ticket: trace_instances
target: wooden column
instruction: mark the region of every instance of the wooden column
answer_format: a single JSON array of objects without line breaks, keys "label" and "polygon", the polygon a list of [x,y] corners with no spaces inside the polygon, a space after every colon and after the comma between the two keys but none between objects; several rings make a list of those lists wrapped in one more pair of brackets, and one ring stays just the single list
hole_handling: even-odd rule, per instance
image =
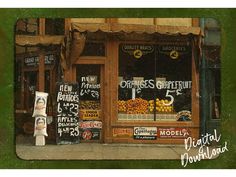
[{"label": "wooden column", "polygon": [[[39,91],[42,91],[42,93],[45,89],[45,63],[44,59],[45,61],[45,55],[43,50],[42,52],[42,48],[39,53],[39,75],[38,73],[39,80],[38,78],[39,82]],[[44,18],[40,18],[39,21],[39,35],[45,35],[45,20]],[[36,136],[35,143],[36,146],[44,146],[45,144],[45,138],[42,134],[41,136]]]},{"label": "wooden column", "polygon": [[[45,66],[44,66],[45,64],[44,63],[45,55],[43,51],[42,50],[38,50],[40,51],[39,54],[39,76],[38,74],[39,80],[38,78],[39,82],[39,91],[44,91],[45,87]],[[45,18],[40,18],[39,21],[39,35],[45,35]]]}]

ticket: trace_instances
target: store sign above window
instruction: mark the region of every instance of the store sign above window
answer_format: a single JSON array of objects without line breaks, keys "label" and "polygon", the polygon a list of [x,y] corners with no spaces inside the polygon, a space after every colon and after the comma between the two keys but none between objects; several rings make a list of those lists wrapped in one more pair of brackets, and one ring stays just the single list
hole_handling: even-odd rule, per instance
[{"label": "store sign above window", "polygon": [[147,54],[152,53],[154,50],[154,46],[152,45],[147,45],[131,44],[123,44],[122,47],[122,51],[129,54],[129,55],[134,56],[135,59],[139,59],[143,56]]},{"label": "store sign above window", "polygon": [[[33,57],[28,57],[24,58],[24,65],[28,67],[31,67],[38,66],[39,62],[39,56],[31,56]],[[48,54],[50,55],[45,55],[45,65],[50,65],[54,64],[55,58],[56,57],[52,54]]]},{"label": "store sign above window", "polygon": [[172,59],[179,59],[180,56],[184,54],[188,53],[189,49],[188,50],[188,46],[184,46],[170,45],[160,45],[158,48],[160,54],[163,54],[168,56]]}]

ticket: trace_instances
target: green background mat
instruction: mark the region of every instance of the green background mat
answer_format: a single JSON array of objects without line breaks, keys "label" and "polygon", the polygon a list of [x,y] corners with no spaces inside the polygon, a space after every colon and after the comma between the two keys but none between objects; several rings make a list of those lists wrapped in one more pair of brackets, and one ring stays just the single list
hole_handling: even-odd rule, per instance
[{"label": "green background mat", "polygon": [[227,141],[229,151],[222,154],[215,160],[204,160],[192,164],[188,164],[187,168],[236,168],[236,9],[0,9],[0,168],[91,168],[177,168],[183,168],[180,160],[93,160],[55,161],[57,160],[27,161],[18,159],[15,153],[14,122],[14,95],[13,91],[14,85],[14,24],[18,18],[34,18],[45,17],[49,18],[82,17],[133,17],[137,18],[142,17],[186,17],[190,18],[199,17],[199,18],[208,17],[216,18],[220,22],[222,31],[222,87],[222,112],[221,116],[222,120],[221,124],[222,142]]}]

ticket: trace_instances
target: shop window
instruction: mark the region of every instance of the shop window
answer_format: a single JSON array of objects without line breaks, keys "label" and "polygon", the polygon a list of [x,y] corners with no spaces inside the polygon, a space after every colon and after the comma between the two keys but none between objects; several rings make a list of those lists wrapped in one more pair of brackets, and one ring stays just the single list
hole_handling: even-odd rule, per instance
[{"label": "shop window", "polygon": [[24,72],[24,83],[25,89],[24,87],[25,92],[24,96],[25,96],[24,102],[25,100],[25,107],[27,111],[32,112],[34,104],[35,95],[35,91],[39,90],[38,89],[38,71],[26,71],[28,72]]},{"label": "shop window", "polygon": [[54,19],[52,18],[48,18],[46,19],[45,20],[45,34],[48,35],[64,35],[65,31],[65,19],[63,18],[58,18]]},{"label": "shop window", "polygon": [[22,69],[21,66],[21,60],[16,60],[15,67],[15,78],[14,76],[15,80],[14,85],[15,98],[15,102],[16,108],[20,109],[21,107],[22,109],[21,95],[21,91],[22,87],[21,82],[22,81],[21,70]]},{"label": "shop window", "polygon": [[191,48],[187,43],[183,45],[171,42],[161,45],[139,44],[120,44],[119,49],[119,62],[118,95],[118,120],[127,120],[132,121],[136,120],[155,121],[191,121],[191,90],[192,80]]},{"label": "shop window", "polygon": [[105,56],[105,44],[100,42],[86,42],[84,48],[83,52],[82,52],[81,56]]},{"label": "shop window", "polygon": [[39,31],[39,20],[35,18],[29,18],[25,19],[19,19],[16,23],[16,29],[15,31],[17,35],[38,35]]},{"label": "shop window", "polygon": [[[79,85],[79,97],[80,101],[79,105],[80,113],[81,113],[93,110],[100,112],[101,108],[100,101],[100,66],[98,65],[77,65],[76,72],[77,70],[77,81]],[[87,119],[90,119],[88,115]],[[81,115],[82,117],[80,118],[83,118],[83,115]],[[92,119],[95,117],[91,117]]]},{"label": "shop window", "polygon": [[207,69],[208,67],[207,74],[208,80],[209,82],[207,83],[208,87],[209,99],[209,106],[210,110],[209,117],[212,119],[218,119],[220,118],[221,108],[221,71],[220,73],[221,65],[220,55],[221,49],[221,31],[219,23],[216,19],[210,18],[206,18],[205,21],[205,25],[204,30],[205,34],[204,43],[204,52],[207,63]]}]

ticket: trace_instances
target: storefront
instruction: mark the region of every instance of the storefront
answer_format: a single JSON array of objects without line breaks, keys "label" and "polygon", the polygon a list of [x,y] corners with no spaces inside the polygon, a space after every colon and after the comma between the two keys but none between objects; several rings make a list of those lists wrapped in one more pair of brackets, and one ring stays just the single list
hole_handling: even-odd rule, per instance
[{"label": "storefront", "polygon": [[82,121],[81,124],[81,132],[82,142],[123,143],[171,143],[175,144],[182,143],[187,136],[198,138],[200,125],[199,108],[199,76],[200,46],[201,32],[199,27],[173,27],[150,25],[95,24],[88,24],[72,23],[73,45],[71,52],[70,66],[65,73],[65,81],[78,82],[79,88],[80,103],[79,110],[79,117]]},{"label": "storefront", "polygon": [[[56,99],[58,82],[74,83],[78,86],[79,102],[79,142],[110,143],[149,143],[176,144],[183,143],[184,138],[189,137],[198,138],[200,133],[199,92],[199,64],[201,60],[201,42],[202,34],[200,29],[197,25],[179,26],[140,24],[122,24],[108,20],[98,23],[82,23],[65,20],[65,35],[50,35],[26,36],[16,36],[16,46],[33,47],[38,49],[34,52],[26,52],[22,55],[16,54],[16,86],[20,86],[16,90],[16,122],[20,120],[20,113],[25,124],[18,126],[32,134],[33,124],[32,114],[34,94],[37,89],[49,93],[47,111],[48,132],[50,141],[55,144],[58,131],[57,122],[57,103]],[[191,24],[191,18],[186,21]],[[27,124],[26,116],[30,123]],[[150,23],[154,21],[150,19]]]}]

